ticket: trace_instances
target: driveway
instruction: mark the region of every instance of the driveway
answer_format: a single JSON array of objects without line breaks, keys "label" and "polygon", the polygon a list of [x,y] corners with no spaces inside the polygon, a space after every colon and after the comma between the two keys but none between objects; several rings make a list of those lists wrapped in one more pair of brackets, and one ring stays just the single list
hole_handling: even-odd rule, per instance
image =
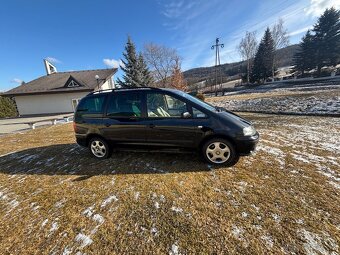
[{"label": "driveway", "polygon": [[43,126],[46,125],[50,125],[52,124],[52,120],[57,120],[57,122],[62,122],[64,121],[64,117],[69,117],[73,116],[73,113],[65,113],[67,114],[47,115],[49,116],[24,117],[12,118],[0,119],[0,135],[31,129],[28,123],[32,123],[36,122],[35,127]]}]

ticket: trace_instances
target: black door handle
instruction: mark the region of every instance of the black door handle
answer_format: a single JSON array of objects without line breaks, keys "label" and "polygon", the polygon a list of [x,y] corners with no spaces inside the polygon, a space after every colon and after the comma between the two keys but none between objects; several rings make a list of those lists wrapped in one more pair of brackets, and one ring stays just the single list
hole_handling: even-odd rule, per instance
[{"label": "black door handle", "polygon": [[150,124],[148,125],[150,128],[154,128],[155,126],[155,124]]}]

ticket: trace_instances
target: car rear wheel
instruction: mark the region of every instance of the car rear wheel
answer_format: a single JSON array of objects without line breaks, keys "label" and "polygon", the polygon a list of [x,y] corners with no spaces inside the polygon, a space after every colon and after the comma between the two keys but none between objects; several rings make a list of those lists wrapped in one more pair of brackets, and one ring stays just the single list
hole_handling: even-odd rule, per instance
[{"label": "car rear wheel", "polygon": [[111,150],[108,144],[104,139],[97,137],[94,138],[92,138],[89,143],[89,149],[92,155],[97,158],[101,159],[105,159],[111,156]]},{"label": "car rear wheel", "polygon": [[202,148],[202,153],[206,161],[210,164],[227,166],[231,166],[235,165],[238,161],[239,159],[239,155],[236,150],[232,143],[225,139],[219,138],[213,138],[205,143]]}]

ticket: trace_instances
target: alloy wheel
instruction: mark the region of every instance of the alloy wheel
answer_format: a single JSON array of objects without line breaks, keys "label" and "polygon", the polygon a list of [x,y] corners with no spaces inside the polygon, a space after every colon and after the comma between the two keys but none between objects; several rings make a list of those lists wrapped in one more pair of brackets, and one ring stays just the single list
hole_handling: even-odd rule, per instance
[{"label": "alloy wheel", "polygon": [[213,142],[207,146],[206,153],[207,158],[212,162],[217,164],[221,164],[227,161],[230,157],[230,149],[225,143],[221,142]]}]

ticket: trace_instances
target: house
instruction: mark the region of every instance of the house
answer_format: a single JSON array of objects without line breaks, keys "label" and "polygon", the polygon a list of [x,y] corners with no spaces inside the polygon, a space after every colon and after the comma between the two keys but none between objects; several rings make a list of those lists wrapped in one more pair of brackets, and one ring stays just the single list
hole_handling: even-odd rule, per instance
[{"label": "house", "polygon": [[115,87],[113,76],[116,73],[117,69],[104,69],[62,72],[57,72],[56,66],[54,66],[46,60],[44,60],[47,75],[38,78],[29,82],[25,83],[4,93],[3,96],[11,97],[15,100],[17,107],[20,116],[31,115],[44,115],[66,113],[70,113],[74,111],[80,99],[88,94],[88,93],[96,90],[111,89]]}]

